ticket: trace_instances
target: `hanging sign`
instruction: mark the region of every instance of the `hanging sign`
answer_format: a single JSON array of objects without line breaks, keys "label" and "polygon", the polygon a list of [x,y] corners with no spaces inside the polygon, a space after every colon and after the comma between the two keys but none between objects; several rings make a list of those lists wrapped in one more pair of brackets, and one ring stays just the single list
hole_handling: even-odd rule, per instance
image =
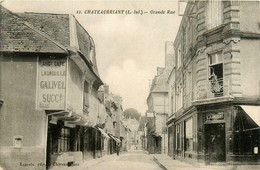
[{"label": "hanging sign", "polygon": [[38,72],[37,93],[37,105],[38,109],[57,110],[65,109],[66,99],[66,77],[67,63],[67,59],[63,57],[54,57],[50,56],[48,57],[39,57],[38,64]]}]

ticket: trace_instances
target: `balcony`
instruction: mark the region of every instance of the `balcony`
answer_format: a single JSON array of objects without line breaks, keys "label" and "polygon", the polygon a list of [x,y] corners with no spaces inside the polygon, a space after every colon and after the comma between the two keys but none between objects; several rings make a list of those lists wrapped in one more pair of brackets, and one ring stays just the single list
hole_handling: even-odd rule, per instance
[{"label": "balcony", "polygon": [[207,103],[213,103],[220,102],[229,101],[232,99],[230,85],[231,84],[229,80],[223,80],[223,78],[218,78],[220,79],[202,81],[198,82],[195,87],[193,91],[192,102],[194,104]]}]

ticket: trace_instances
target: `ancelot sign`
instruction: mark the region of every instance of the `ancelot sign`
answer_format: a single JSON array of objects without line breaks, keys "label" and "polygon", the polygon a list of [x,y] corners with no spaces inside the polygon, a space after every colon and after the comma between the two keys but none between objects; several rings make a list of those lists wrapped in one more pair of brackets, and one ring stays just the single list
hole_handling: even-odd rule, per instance
[{"label": "ancelot sign", "polygon": [[51,57],[39,57],[38,64],[38,73],[37,94],[37,108],[40,109],[44,109],[49,110],[53,109],[56,110],[61,109],[65,109],[66,101],[66,77],[67,63],[67,59],[63,57],[55,57],[49,56]]},{"label": "ancelot sign", "polygon": [[209,120],[217,120],[224,119],[224,113],[222,112],[215,114],[210,114],[206,116],[206,119]]}]

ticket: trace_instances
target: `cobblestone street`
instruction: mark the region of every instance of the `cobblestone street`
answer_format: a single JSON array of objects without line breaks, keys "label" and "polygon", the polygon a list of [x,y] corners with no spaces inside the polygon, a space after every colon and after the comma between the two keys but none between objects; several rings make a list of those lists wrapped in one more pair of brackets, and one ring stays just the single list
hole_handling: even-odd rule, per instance
[{"label": "cobblestone street", "polygon": [[98,170],[102,169],[113,170],[115,169],[120,170],[134,170],[134,169],[156,170],[161,169],[153,160],[151,156],[146,154],[144,151],[131,151],[126,153],[119,155],[121,156],[110,158],[112,159],[107,159],[107,160],[95,166],[89,168],[92,170]]}]

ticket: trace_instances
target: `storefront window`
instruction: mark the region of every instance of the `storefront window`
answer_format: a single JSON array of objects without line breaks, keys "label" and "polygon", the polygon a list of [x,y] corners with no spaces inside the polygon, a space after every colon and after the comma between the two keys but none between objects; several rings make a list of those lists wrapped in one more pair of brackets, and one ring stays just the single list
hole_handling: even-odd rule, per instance
[{"label": "storefront window", "polygon": [[234,131],[233,136],[234,134],[233,150],[234,154],[241,154],[246,155],[255,154],[259,154],[254,152],[254,149],[258,149],[260,147],[259,138],[260,130],[255,124],[253,121],[243,109],[239,108],[238,111],[237,115],[235,119],[234,127]]},{"label": "storefront window", "polygon": [[193,123],[193,119],[192,118],[188,119],[185,123],[185,151],[193,151],[193,133],[192,129]]},{"label": "storefront window", "polygon": [[179,151],[180,147],[180,141],[181,143],[180,138],[180,124],[176,125],[176,149],[178,149]]},{"label": "storefront window", "polygon": [[96,149],[98,150],[102,150],[102,145],[101,147],[102,143],[102,139],[101,132],[97,131],[97,143],[96,141],[97,144]]},{"label": "storefront window", "polygon": [[64,152],[71,151],[71,133],[69,128],[62,128],[61,131],[60,137],[58,139],[58,152]]}]

